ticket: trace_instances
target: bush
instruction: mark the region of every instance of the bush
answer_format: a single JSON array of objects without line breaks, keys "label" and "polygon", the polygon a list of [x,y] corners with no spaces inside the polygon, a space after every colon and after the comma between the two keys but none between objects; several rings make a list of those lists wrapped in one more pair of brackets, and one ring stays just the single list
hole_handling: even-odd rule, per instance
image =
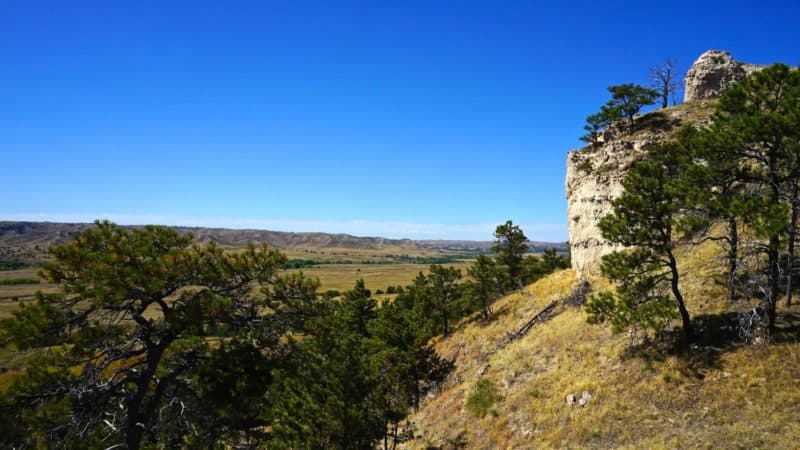
[{"label": "bush", "polygon": [[466,403],[466,408],[478,417],[484,417],[487,413],[491,411],[495,403],[500,399],[500,395],[492,382],[487,379],[480,379],[476,384],[472,392],[467,396]]},{"label": "bush", "polygon": [[13,270],[15,270],[23,268],[27,265],[24,263],[17,261],[12,261],[0,260],[0,271]]},{"label": "bush", "polygon": [[32,278],[12,278],[8,279],[0,279],[0,286],[7,285],[27,285],[40,284],[40,280]]}]

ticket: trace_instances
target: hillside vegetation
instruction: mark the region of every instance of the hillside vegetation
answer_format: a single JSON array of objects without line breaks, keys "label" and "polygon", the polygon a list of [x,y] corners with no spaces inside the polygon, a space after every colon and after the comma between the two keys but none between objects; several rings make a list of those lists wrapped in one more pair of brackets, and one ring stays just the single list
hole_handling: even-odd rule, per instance
[{"label": "hillside vegetation", "polygon": [[[724,289],[712,281],[717,267],[718,250],[710,243],[680,255],[681,270],[694,275],[686,279],[685,287],[688,306],[702,335],[697,344],[680,354],[654,343],[646,343],[638,332],[615,334],[608,327],[588,325],[582,308],[564,304],[579,283],[570,268],[550,275],[495,303],[496,318],[487,325],[473,317],[464,321],[451,335],[439,340],[434,347],[442,357],[455,359],[455,369],[437,395],[430,395],[420,410],[411,418],[420,432],[407,448],[653,448],[796,448],[800,435],[797,412],[800,407],[800,345],[797,341],[800,308],[780,309],[779,332],[774,344],[749,346],[736,337],[736,306],[725,301]],[[479,380],[489,380],[500,396],[483,418],[464,406]],[[555,299],[562,302],[551,319],[534,325],[527,334],[509,343],[508,336]],[[592,279],[595,291],[609,287],[600,279]],[[585,390],[591,397],[585,407],[577,403]],[[575,395],[576,404],[567,404],[569,394]]]}]

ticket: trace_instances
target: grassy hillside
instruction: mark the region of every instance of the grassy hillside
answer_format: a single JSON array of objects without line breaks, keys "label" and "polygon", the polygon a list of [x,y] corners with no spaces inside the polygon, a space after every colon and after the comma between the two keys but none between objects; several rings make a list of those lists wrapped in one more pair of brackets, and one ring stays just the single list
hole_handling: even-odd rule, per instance
[{"label": "grassy hillside", "polygon": [[[407,444],[408,448],[624,448],[797,448],[800,437],[800,345],[797,332],[800,325],[800,306],[781,310],[778,342],[766,346],[745,344],[737,339],[731,324],[735,307],[726,303],[719,287],[710,280],[716,249],[709,243],[682,257],[682,269],[690,275],[684,285],[690,311],[704,334],[701,343],[678,355],[669,346],[646,344],[638,333],[613,334],[607,326],[587,325],[585,314],[579,307],[559,306],[551,320],[536,325],[524,336],[510,343],[506,337],[552,301],[567,297],[577,284],[574,272],[567,270],[555,273],[495,303],[496,318],[487,325],[474,318],[466,320],[449,336],[435,343],[442,356],[455,359],[456,369],[438,395],[429,397],[412,419],[417,425],[419,438]],[[490,381],[500,395],[482,419],[464,405],[480,378]],[[578,399],[585,390],[592,395],[586,406],[568,405],[567,396],[573,393]],[[594,279],[595,289],[606,288],[602,280]]]}]

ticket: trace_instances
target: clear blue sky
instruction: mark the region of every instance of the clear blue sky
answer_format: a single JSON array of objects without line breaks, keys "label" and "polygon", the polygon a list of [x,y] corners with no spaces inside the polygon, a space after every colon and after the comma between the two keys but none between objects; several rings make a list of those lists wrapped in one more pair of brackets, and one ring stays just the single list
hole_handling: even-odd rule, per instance
[{"label": "clear blue sky", "polygon": [[626,82],[646,82],[647,67],[671,56],[679,60],[684,71],[699,54],[710,48],[730,50],[735,58],[752,63],[800,62],[799,6],[795,1],[587,2],[466,1],[192,2],[160,1],[40,2],[4,0],[0,12],[0,220],[88,221],[104,216],[122,223],[156,223],[266,228],[296,231],[329,231],[416,238],[490,238],[494,226],[509,218],[522,225],[530,239],[566,240],[565,156],[578,145],[584,118],[606,100],[606,86]]}]

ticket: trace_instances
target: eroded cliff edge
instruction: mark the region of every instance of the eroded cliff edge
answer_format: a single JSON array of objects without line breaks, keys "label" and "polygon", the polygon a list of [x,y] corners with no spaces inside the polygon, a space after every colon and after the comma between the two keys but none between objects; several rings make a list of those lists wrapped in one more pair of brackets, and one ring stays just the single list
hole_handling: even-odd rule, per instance
[{"label": "eroded cliff edge", "polygon": [[602,256],[619,248],[603,240],[598,225],[601,218],[611,212],[611,201],[622,193],[621,182],[631,164],[641,157],[648,145],[667,139],[684,124],[702,125],[710,120],[714,99],[728,87],[762,67],[737,61],[726,51],[710,50],[701,55],[687,72],[684,82],[684,104],[647,113],[636,119],[632,127],[611,126],[601,137],[598,145],[585,147],[569,153],[567,159],[566,189],[569,239],[573,267],[580,277],[598,269]]}]

